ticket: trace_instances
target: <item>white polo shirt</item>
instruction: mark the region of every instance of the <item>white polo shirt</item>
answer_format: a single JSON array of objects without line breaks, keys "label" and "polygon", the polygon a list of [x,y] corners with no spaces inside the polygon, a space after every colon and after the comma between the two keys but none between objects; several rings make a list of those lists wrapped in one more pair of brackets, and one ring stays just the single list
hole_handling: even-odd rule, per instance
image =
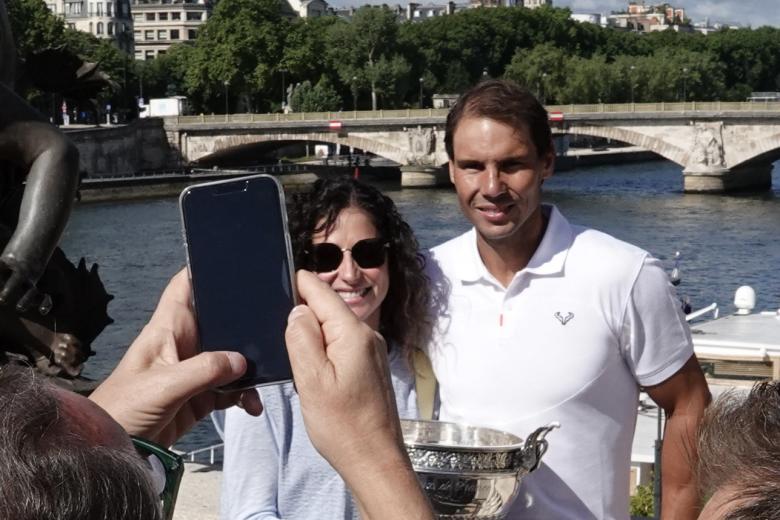
[{"label": "white polo shirt", "polygon": [[477,250],[475,229],[432,249],[427,271],[433,282],[438,318],[433,341],[428,350],[440,386],[441,420],[492,427],[525,437],[540,426],[559,420],[561,428],[548,435],[549,449],[540,468],[525,479],[510,518],[567,519],[627,519],[631,445],[636,421],[639,386],[657,385],[675,374],[693,354],[690,334],[672,285],[659,262],[641,249],[594,230],[570,225],[554,206],[542,206],[550,221],[542,241],[527,267],[517,273],[506,289],[486,269]]}]

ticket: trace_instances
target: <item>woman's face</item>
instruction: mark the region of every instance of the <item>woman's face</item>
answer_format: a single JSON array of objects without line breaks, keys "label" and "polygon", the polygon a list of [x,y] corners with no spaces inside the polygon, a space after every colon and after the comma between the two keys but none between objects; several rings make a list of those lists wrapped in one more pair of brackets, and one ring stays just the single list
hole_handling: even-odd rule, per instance
[{"label": "woman's face", "polygon": [[350,206],[341,211],[330,234],[318,233],[312,237],[312,243],[317,244],[326,242],[334,244],[344,251],[340,265],[335,271],[318,273],[318,277],[330,285],[352,310],[358,318],[365,322],[375,330],[379,328],[381,305],[387,295],[389,286],[389,275],[386,257],[381,266],[372,268],[362,268],[354,261],[350,250],[358,241],[380,237],[368,213],[358,207]]}]

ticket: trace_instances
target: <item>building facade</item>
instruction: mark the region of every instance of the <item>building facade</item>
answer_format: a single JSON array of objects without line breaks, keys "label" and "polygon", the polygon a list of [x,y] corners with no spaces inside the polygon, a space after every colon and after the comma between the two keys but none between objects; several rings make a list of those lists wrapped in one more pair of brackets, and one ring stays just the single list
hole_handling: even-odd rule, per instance
[{"label": "building facade", "polygon": [[644,1],[633,1],[628,4],[627,12],[609,15],[607,19],[607,25],[615,28],[638,32],[646,32],[663,31],[671,28],[676,31],[690,31],[691,29],[685,14],[685,10],[681,8],[676,8],[667,3],[655,5],[646,5]]},{"label": "building facade", "polygon": [[131,0],[131,4],[134,31],[135,49],[134,55],[136,59],[143,60],[153,59],[167,52],[170,46],[177,43],[195,40],[200,27],[210,17],[213,6],[211,0]]},{"label": "building facade", "polygon": [[[286,0],[290,11],[296,16],[304,18],[324,16],[330,14],[329,6],[325,0]],[[283,13],[285,10],[283,5],[283,7]]]},{"label": "building facade", "polygon": [[522,4],[524,7],[532,9],[544,6],[548,6],[552,7],[552,0],[522,0]]},{"label": "building facade", "polygon": [[131,17],[130,0],[46,0],[46,5],[52,13],[63,18],[67,26],[73,29],[89,33],[99,38],[112,40],[119,49],[133,55],[134,50],[133,41],[133,21]]}]

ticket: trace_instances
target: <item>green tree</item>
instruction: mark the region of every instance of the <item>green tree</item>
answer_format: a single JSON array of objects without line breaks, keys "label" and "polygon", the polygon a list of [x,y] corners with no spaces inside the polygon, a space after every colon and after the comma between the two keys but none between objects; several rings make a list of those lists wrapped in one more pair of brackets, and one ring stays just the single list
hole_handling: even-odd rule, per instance
[{"label": "green tree", "polygon": [[396,88],[402,85],[402,79],[399,74],[408,74],[409,69],[403,65],[403,57],[399,55],[397,41],[398,26],[394,14],[386,7],[363,6],[356,11],[351,21],[341,21],[332,25],[328,31],[327,48],[329,63],[335,68],[342,83],[346,85],[353,85],[357,88],[368,87],[371,93],[371,105],[373,110],[377,109],[378,94],[392,95],[397,94]]},{"label": "green tree", "polygon": [[138,83],[138,94],[143,89],[144,98],[163,97],[187,94],[186,83],[186,75],[190,57],[193,51],[193,47],[184,43],[172,45],[165,54],[160,55],[156,59],[136,62],[136,68],[133,79]]},{"label": "green tree", "polygon": [[317,84],[312,86],[310,81],[306,80],[295,88],[291,97],[291,108],[296,112],[311,112],[334,111],[339,110],[342,104],[342,100],[329,81],[324,75]]},{"label": "green tree", "polygon": [[530,50],[518,49],[504,72],[504,76],[515,81],[535,93],[542,103],[554,104],[560,100],[566,83],[569,58],[567,52],[549,43],[543,43]]},{"label": "green tree", "polygon": [[615,81],[613,67],[607,62],[605,55],[597,55],[590,58],[574,57],[567,62],[565,73],[565,82],[559,89],[559,102],[564,104],[573,103],[599,103],[612,101],[612,91]]},{"label": "green tree", "polygon": [[654,508],[653,485],[649,484],[650,485],[641,485],[637,486],[635,494],[630,497],[630,515],[643,517],[654,518]]},{"label": "green tree", "polygon": [[43,0],[7,0],[6,4],[11,28],[18,54],[23,60],[28,54],[59,46],[62,42],[65,26],[62,20],[51,13]]},{"label": "green tree", "polygon": [[[281,4],[279,0],[221,0],[216,6],[211,17],[202,27],[191,54],[185,80],[187,90],[194,106],[203,109],[214,109],[225,104],[224,94],[227,89],[231,99],[239,99],[244,108],[251,110],[261,107],[268,109],[272,90],[275,84],[274,73],[282,58],[284,37],[290,23],[280,15]],[[229,88],[225,88],[224,82],[228,82]]]}]

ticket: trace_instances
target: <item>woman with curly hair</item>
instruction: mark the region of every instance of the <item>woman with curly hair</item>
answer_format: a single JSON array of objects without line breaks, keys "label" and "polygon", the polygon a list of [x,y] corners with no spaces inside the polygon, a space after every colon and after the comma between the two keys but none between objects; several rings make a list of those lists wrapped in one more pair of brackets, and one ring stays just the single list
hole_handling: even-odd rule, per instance
[{"label": "woman with curly hair", "polygon": [[[401,417],[414,418],[418,415],[412,359],[414,350],[425,346],[431,327],[428,312],[430,294],[428,280],[423,272],[424,262],[410,226],[403,220],[391,199],[374,188],[351,179],[325,180],[320,179],[308,191],[294,195],[288,209],[296,267],[313,271],[336,291],[358,317],[383,335],[387,342],[389,362],[398,411]],[[225,423],[225,454],[221,505],[223,519],[309,519],[359,519],[359,511],[343,481],[313,447],[306,434],[295,389],[291,383],[260,389],[265,411],[258,419],[236,410],[227,411]]]}]

